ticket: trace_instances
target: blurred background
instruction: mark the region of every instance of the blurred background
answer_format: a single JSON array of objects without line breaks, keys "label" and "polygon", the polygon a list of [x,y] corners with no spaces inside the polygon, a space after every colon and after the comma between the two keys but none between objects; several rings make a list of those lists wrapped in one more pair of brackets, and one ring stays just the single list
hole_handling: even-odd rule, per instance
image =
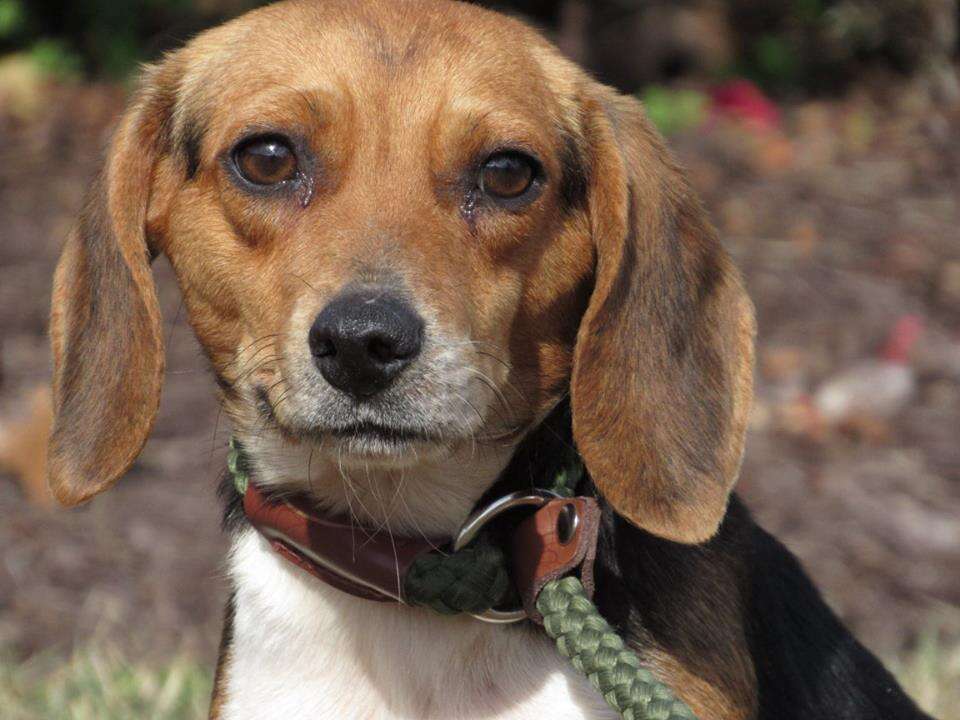
[{"label": "blurred background", "polygon": [[[830,601],[863,641],[890,663],[917,699],[942,720],[960,719],[960,102],[957,0],[524,0],[495,6],[529,18],[602,79],[640,97],[692,176],[746,277],[759,314],[758,390],[740,491],[761,521],[799,555]],[[224,593],[219,508],[214,493],[229,430],[219,420],[210,377],[184,319],[170,269],[157,263],[170,360],[157,430],[134,470],[115,489],[79,511],[53,509],[42,483],[42,429],[49,419],[47,321],[52,268],[140,63],[257,3],[242,0],[0,0],[0,713],[5,718],[204,718]]]}]

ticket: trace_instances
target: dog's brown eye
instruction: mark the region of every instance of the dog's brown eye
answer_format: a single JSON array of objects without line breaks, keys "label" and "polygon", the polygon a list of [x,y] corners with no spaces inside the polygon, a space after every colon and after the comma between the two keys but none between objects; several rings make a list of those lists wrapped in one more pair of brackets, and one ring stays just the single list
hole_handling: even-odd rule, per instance
[{"label": "dog's brown eye", "polygon": [[532,185],[536,177],[536,170],[535,161],[523,154],[516,152],[502,152],[493,155],[487,160],[481,171],[480,186],[484,193],[500,199],[514,199],[524,194]]},{"label": "dog's brown eye", "polygon": [[292,150],[281,138],[260,138],[245,143],[235,152],[235,163],[243,178],[253,184],[266,186],[279,184],[294,179],[298,170],[297,160]]}]

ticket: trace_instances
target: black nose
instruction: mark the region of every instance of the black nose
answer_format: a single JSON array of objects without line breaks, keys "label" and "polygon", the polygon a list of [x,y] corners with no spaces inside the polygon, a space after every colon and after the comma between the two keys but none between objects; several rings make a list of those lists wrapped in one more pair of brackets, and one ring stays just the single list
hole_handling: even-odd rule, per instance
[{"label": "black nose", "polygon": [[422,346],[423,320],[404,299],[380,287],[345,291],[332,300],[315,319],[309,334],[309,343],[314,360],[323,377],[333,386],[357,398],[370,397],[387,387],[418,355]]}]

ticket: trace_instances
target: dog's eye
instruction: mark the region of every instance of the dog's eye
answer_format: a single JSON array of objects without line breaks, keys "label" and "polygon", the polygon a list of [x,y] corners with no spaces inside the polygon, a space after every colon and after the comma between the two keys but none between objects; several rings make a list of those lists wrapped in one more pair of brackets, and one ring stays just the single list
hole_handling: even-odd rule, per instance
[{"label": "dog's eye", "polygon": [[234,161],[241,176],[250,183],[263,186],[277,185],[296,178],[298,170],[297,159],[292,149],[282,138],[272,137],[261,137],[245,142],[234,152]]},{"label": "dog's eye", "polygon": [[531,158],[521,153],[513,151],[506,151],[497,153],[489,157],[483,166],[480,177],[480,188],[485,193],[498,199],[512,199],[520,197],[530,188],[536,178],[537,172],[535,161]]}]

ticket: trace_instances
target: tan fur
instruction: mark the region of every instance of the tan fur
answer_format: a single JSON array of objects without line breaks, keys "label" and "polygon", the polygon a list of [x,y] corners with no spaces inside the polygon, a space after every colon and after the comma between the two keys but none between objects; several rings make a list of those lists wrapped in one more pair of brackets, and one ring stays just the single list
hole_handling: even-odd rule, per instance
[{"label": "tan fur", "polygon": [[[147,260],[149,250],[166,253],[175,269],[192,325],[220,381],[224,405],[241,437],[263,440],[265,421],[255,401],[259,392],[267,396],[279,447],[306,453],[318,476],[340,484],[344,457],[334,448],[312,445],[303,421],[313,369],[304,348],[309,323],[331,298],[351,281],[402,285],[436,336],[469,339],[455,349],[491,387],[481,402],[468,403],[480,418],[468,431],[449,430],[444,448],[423,448],[401,467],[366,467],[371,500],[394,491],[421,465],[453,458],[490,484],[513,446],[570,392],[576,442],[598,487],[623,516],[653,533],[680,542],[699,542],[714,534],[739,467],[751,394],[753,309],[703,210],[636,102],[597,84],[523,24],[475,7],[443,0],[292,0],[271,5],[202,35],[152,69],[115,136],[100,185],[92,192],[81,228],[65,248],[56,276],[52,328],[56,419],[51,447],[50,485],[62,503],[80,503],[112,484],[130,465],[147,438],[157,406],[163,363],[158,309]],[[256,198],[231,181],[224,167],[232,146],[252,127],[273,129],[301,137],[316,160],[315,182],[295,197]],[[464,210],[464,169],[506,143],[523,146],[541,158],[547,179],[542,195],[519,212]],[[740,717],[742,687],[704,677],[695,695],[717,717]],[[455,509],[440,510],[435,528],[454,527],[484,487],[462,492]],[[475,459],[469,449],[494,437],[505,452]],[[667,652],[661,663],[671,677],[690,667]],[[416,391],[430,397],[444,386],[427,378]],[[260,462],[277,459],[262,441]]]},{"label": "tan fur", "polygon": [[742,580],[739,569],[718,563],[702,569],[697,581],[710,591],[690,591],[674,611],[670,632],[658,639],[650,637],[636,643],[636,648],[646,666],[671,688],[675,688],[697,717],[721,720],[736,720],[755,717],[758,705],[756,672],[748,651],[744,620],[750,610],[745,607],[738,587]]},{"label": "tan fur", "polygon": [[67,242],[55,272],[50,333],[54,360],[53,396],[55,413],[49,453],[49,482],[56,499],[67,505],[77,505],[110,486],[129,468],[141,450],[152,427],[159,404],[164,361],[160,313],[150,268],[146,228],[147,209],[151,194],[159,189],[152,181],[154,166],[162,149],[165,118],[172,109],[173,91],[169,86],[175,67],[173,63],[148,75],[144,90],[134,101],[117,130],[103,170],[88,197],[79,226]]},{"label": "tan fur", "polygon": [[36,388],[27,395],[23,412],[4,419],[0,425],[0,469],[10,472],[18,479],[29,502],[35,505],[45,507],[53,505],[53,498],[47,484],[47,446],[53,417],[49,387]]},{"label": "tan fur", "polygon": [[678,542],[700,542],[712,537],[725,513],[728,494],[739,474],[752,389],[754,313],[738,274],[723,249],[700,204],[636,101],[603,91],[591,109],[595,167],[602,168],[592,193],[593,230],[598,256],[594,292],[579,331],[572,390],[575,439],[594,480],[620,513],[650,532]]},{"label": "tan fur", "polygon": [[230,598],[224,616],[224,621],[214,678],[210,709],[208,716],[209,720],[220,720],[226,700],[226,683],[231,663],[231,644],[233,640],[234,608],[234,599]]},{"label": "tan fur", "polygon": [[[712,720],[738,720],[754,717],[757,703],[754,684],[743,683],[733,687],[716,682],[715,678],[701,675],[669,653],[649,653],[643,658],[658,678],[672,688],[678,688],[684,701],[697,718],[708,718]],[[754,680],[752,669],[737,668],[744,671],[744,677]]]}]

